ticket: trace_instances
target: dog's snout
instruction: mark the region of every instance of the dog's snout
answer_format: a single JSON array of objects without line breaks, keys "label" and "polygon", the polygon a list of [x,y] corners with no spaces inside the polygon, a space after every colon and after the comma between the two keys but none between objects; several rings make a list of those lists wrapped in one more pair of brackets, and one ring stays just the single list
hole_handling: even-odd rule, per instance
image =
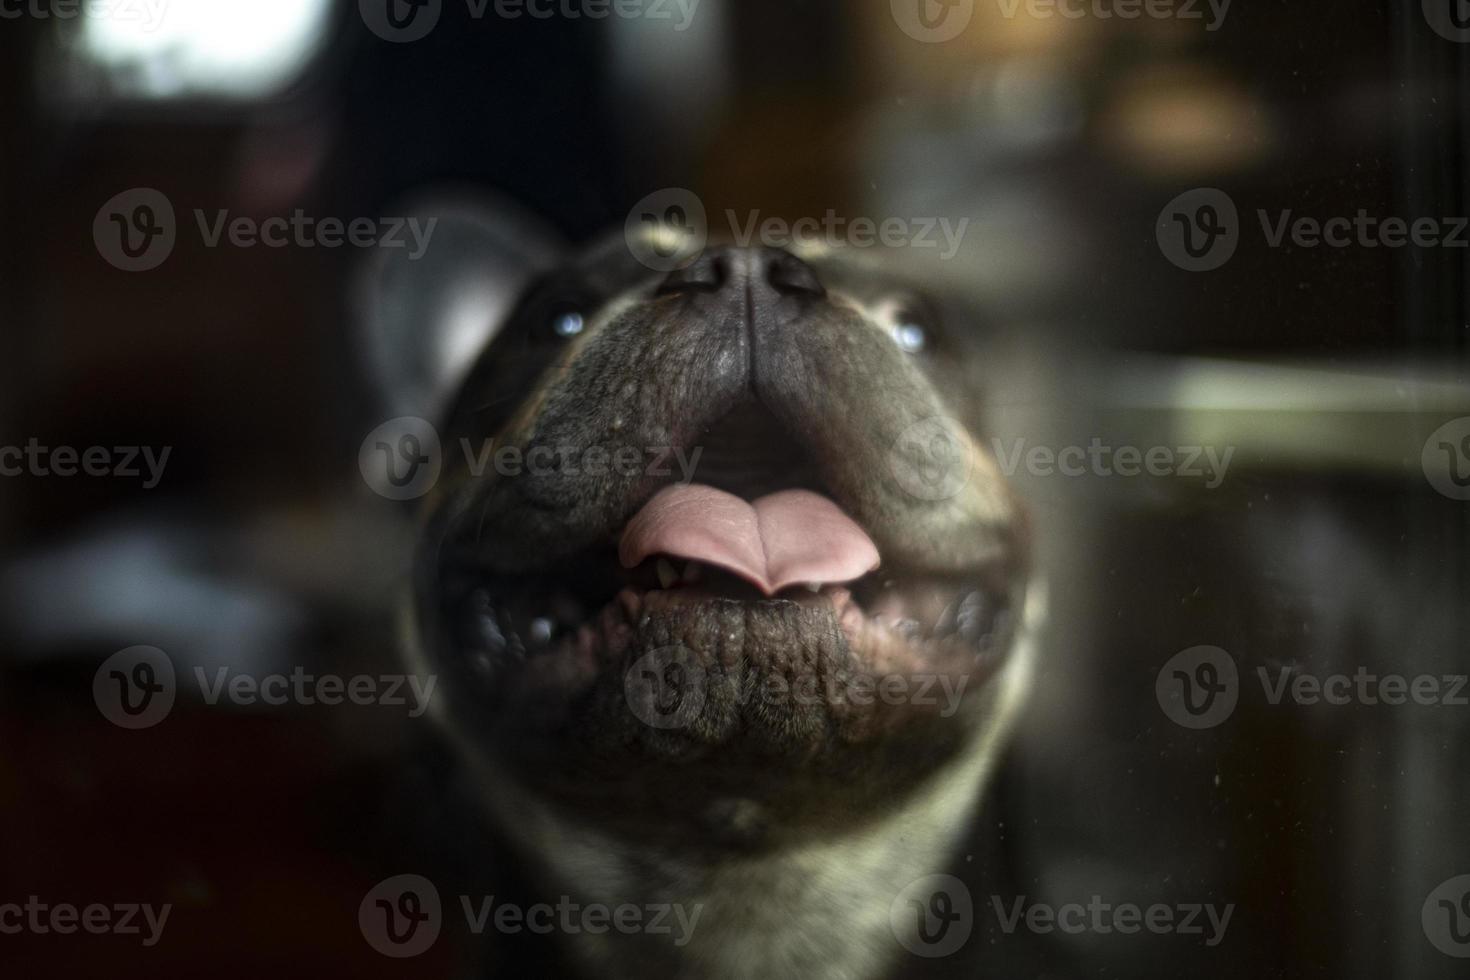
[{"label": "dog's snout", "polygon": [[689,264],[670,273],[665,279],[658,292],[665,294],[691,291],[716,292],[730,281],[730,257],[726,250],[706,250]]},{"label": "dog's snout", "polygon": [[825,289],[815,270],[807,263],[796,256],[783,250],[777,250],[765,267],[768,282],[776,291],[785,295],[803,295],[820,296],[825,295]]},{"label": "dog's snout", "polygon": [[670,273],[659,288],[661,294],[689,292],[717,293],[727,291],[758,297],[761,292],[769,290],[781,296],[824,296],[825,289],[815,270],[807,263],[784,249],[766,248],[754,249],[731,247],[709,248],[687,265]]}]

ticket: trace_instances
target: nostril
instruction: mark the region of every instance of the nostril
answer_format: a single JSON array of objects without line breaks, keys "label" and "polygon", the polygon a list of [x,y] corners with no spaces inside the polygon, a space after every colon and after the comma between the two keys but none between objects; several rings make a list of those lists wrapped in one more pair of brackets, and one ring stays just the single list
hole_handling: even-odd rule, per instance
[{"label": "nostril", "polygon": [[815,271],[810,265],[793,255],[783,254],[773,259],[767,269],[768,281],[778,292],[789,295],[799,294],[820,297],[825,295],[825,289]]},{"label": "nostril", "polygon": [[730,265],[728,255],[721,253],[712,257],[710,263],[713,273],[708,284],[715,289],[723,285],[730,279]]},{"label": "nostril", "polygon": [[713,291],[719,289],[728,279],[729,270],[727,257],[722,254],[712,254],[705,253],[683,268],[675,270],[668,275],[658,289],[660,295],[691,291]]}]

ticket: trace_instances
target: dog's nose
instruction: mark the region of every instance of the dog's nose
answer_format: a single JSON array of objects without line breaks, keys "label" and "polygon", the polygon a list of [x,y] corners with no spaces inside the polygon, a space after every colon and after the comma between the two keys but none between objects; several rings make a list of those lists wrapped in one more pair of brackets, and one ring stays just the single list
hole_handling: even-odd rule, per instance
[{"label": "dog's nose", "polygon": [[765,274],[769,283],[776,291],[785,295],[805,295],[820,296],[825,295],[825,289],[816,272],[810,265],[796,256],[784,250],[774,250],[775,253],[764,267]]},{"label": "dog's nose", "polygon": [[659,289],[660,293],[746,291],[749,286],[763,287],[783,296],[824,296],[825,289],[815,270],[807,263],[784,249],[760,248],[716,247],[707,249],[691,263],[669,274]]},{"label": "dog's nose", "polygon": [[730,262],[727,250],[717,250],[707,249],[686,266],[674,270],[666,277],[659,290],[661,294],[685,292],[715,292],[722,288],[729,279]]}]

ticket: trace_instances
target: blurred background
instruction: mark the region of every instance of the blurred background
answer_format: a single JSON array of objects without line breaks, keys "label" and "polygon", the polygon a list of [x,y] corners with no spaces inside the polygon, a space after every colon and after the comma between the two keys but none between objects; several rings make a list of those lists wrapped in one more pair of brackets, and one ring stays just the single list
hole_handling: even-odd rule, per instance
[{"label": "blurred background", "polygon": [[[694,190],[712,215],[946,217],[971,221],[958,254],[925,275],[985,314],[997,368],[993,418],[1001,445],[1203,447],[1232,453],[1224,479],[1015,472],[1034,515],[1053,605],[1034,697],[975,836],[1001,844],[956,859],[976,895],[977,931],[966,956],[911,965],[926,976],[1457,976],[1470,941],[1432,937],[1425,901],[1441,883],[1470,871],[1470,706],[1269,703],[1256,674],[1444,676],[1470,673],[1470,318],[1466,243],[1306,245],[1267,234],[1280,217],[1432,217],[1449,233],[1470,208],[1470,19],[1462,3],[1183,2],[1128,18],[1126,2],[1053,6],[998,0],[700,0],[642,16],[507,17],[463,0],[419,4],[293,0],[128,0],[91,4],[0,0],[0,447],[138,447],[137,474],[61,475],[28,463],[0,479],[0,901],[173,903],[169,927],[155,947],[117,936],[0,935],[0,972],[12,976],[459,976],[472,944],[454,931],[414,961],[380,957],[357,930],[357,904],[376,881],[406,869],[455,867],[455,842],[431,831],[443,802],[422,722],[391,706],[209,706],[187,682],[165,723],[128,732],[99,713],[92,681],[106,657],[139,644],[164,649],[178,670],[376,674],[396,669],[391,616],[414,508],[372,492],[356,465],[364,435],[399,412],[402,380],[375,335],[383,292],[381,247],[213,244],[197,219],[434,215],[492,225],[512,205],[572,244],[621,226],[636,201],[671,185]],[[1225,941],[1207,948],[1199,936],[1005,935],[989,912],[990,893],[1047,902],[1234,903]],[[1171,657],[1204,644],[1226,650],[1239,669],[1239,704],[1223,722],[1195,730],[1170,719],[1155,686]],[[173,210],[171,248],[148,269],[105,243],[111,213],[153,229],[128,192],[155,189]],[[1171,230],[1215,216],[1184,195],[1208,187],[1230,201],[1229,256],[1181,254]],[[470,338],[486,331],[508,298],[489,295],[458,310]]]}]

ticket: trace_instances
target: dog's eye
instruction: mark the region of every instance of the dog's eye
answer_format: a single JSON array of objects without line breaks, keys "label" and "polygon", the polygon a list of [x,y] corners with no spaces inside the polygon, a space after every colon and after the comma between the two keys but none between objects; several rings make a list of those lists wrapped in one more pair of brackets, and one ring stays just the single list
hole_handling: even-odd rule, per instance
[{"label": "dog's eye", "polygon": [[579,288],[560,289],[544,299],[534,322],[533,333],[536,340],[543,344],[560,345],[583,334],[589,324],[589,312],[593,307],[590,299]]},{"label": "dog's eye", "polygon": [[582,333],[585,328],[585,318],[580,310],[572,309],[565,309],[555,312],[552,316],[550,326],[553,336],[560,339],[570,339]]},{"label": "dog's eye", "polygon": [[921,353],[927,349],[930,343],[930,332],[926,326],[913,317],[901,317],[890,329],[895,342],[901,350],[911,354]]},{"label": "dog's eye", "polygon": [[523,335],[527,343],[538,349],[553,350],[584,334],[592,324],[592,319],[600,301],[598,296],[579,282],[562,278],[546,284],[537,292],[525,312]]},{"label": "dog's eye", "polygon": [[938,312],[924,297],[910,296],[902,296],[889,299],[880,306],[877,312],[897,347],[909,355],[932,355],[943,347],[943,336]]}]

